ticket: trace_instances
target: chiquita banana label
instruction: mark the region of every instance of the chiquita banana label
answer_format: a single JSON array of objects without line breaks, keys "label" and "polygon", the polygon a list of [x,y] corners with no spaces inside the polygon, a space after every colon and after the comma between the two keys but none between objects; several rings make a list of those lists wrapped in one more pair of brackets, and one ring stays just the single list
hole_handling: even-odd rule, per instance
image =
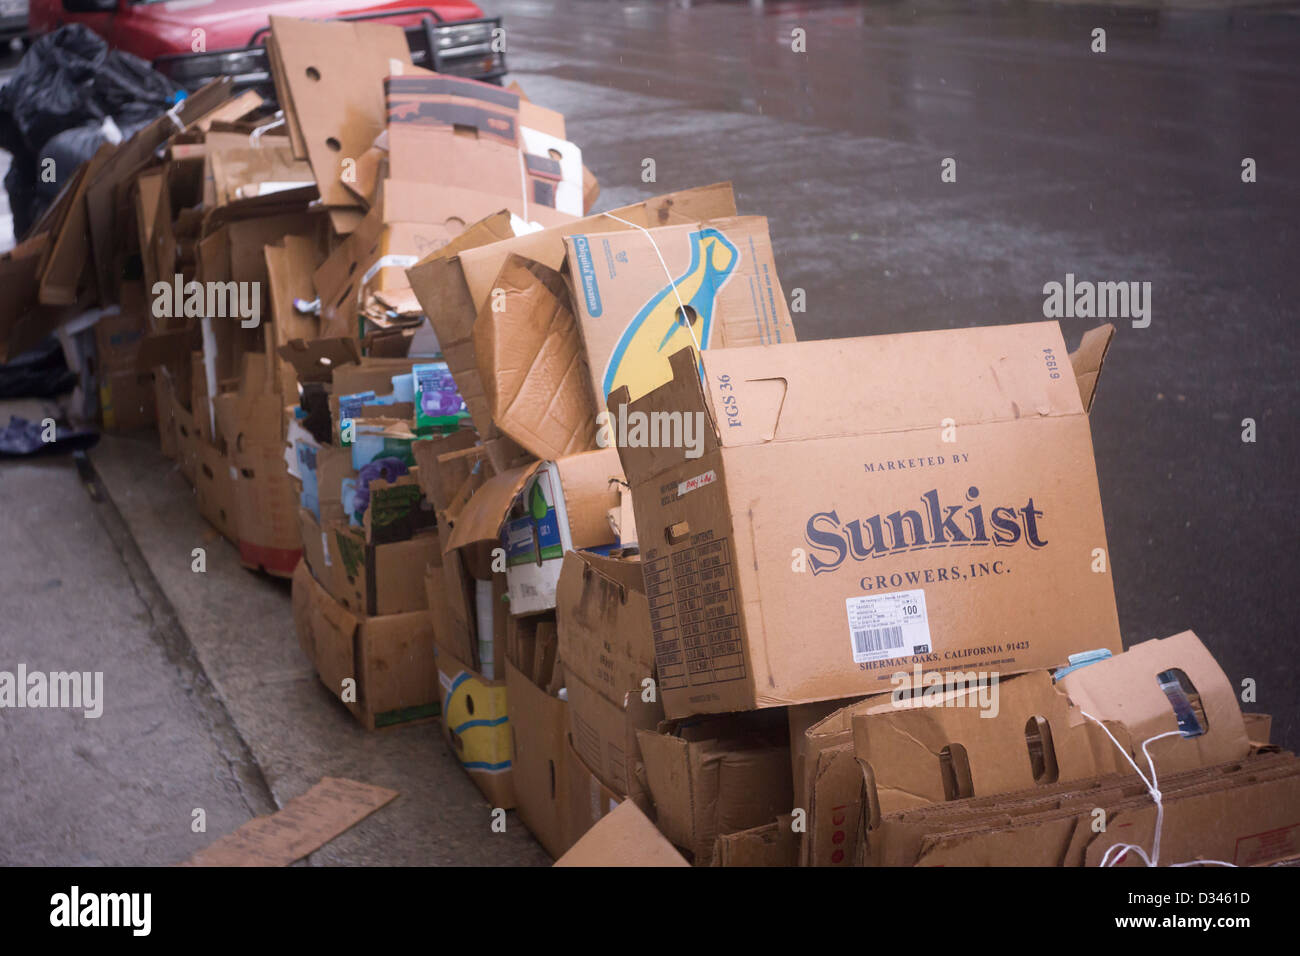
[{"label": "chiquita banana label", "polygon": [[443,718],[450,733],[458,759],[467,770],[494,773],[509,770],[511,766],[511,731],[506,712],[505,687],[487,685],[470,672],[461,671],[453,677],[440,672],[440,680],[443,690]]},{"label": "chiquita banana label", "polygon": [[626,384],[633,399],[672,379],[669,356],[684,348],[700,349],[709,348],[717,297],[735,270],[739,259],[738,249],[723,233],[711,227],[689,233],[691,256],[689,268],[673,283],[667,283],[639,309],[618,340],[606,369],[603,381],[604,396]]}]

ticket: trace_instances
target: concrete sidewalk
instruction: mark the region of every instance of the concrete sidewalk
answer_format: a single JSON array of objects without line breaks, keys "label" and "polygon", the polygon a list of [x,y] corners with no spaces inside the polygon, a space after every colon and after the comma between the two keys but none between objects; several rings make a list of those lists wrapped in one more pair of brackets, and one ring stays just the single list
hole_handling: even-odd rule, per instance
[{"label": "concrete sidewalk", "polygon": [[[172,462],[160,454],[154,433],[132,437],[105,436],[89,456],[98,474],[86,483],[69,455],[0,463],[0,486],[9,505],[0,515],[0,670],[102,672],[102,716],[87,719],[82,709],[0,709],[0,775],[22,785],[0,788],[0,865],[167,865],[179,862],[254,816],[272,812],[325,776],[342,776],[395,789],[401,796],[306,859],[314,865],[547,865],[551,860],[511,812],[504,835],[490,831],[490,807],[455,761],[433,722],[367,733],[320,683],[296,643],[288,584],[241,568],[235,550],[199,517],[191,489]],[[52,402],[0,403],[0,421],[15,413],[34,421],[56,412]],[[207,573],[191,571],[195,547],[206,549]],[[192,832],[193,811],[202,808],[207,832]]]},{"label": "concrete sidewalk", "polygon": [[[108,495],[147,562],[147,567],[193,648],[196,661],[247,748],[277,807],[304,792],[323,776],[341,776],[398,790],[400,798],[312,855],[312,863],[362,865],[545,865],[551,861],[512,812],[504,834],[491,833],[489,805],[449,752],[434,721],[370,732],[361,728],[340,702],[323,687],[297,645],[288,583],[242,569],[236,551],[199,516],[193,493],[173,462],[161,456],[154,434],[135,437],[106,436],[90,455]],[[192,571],[193,548],[206,549],[206,574]],[[221,832],[209,827],[209,840]]]}]

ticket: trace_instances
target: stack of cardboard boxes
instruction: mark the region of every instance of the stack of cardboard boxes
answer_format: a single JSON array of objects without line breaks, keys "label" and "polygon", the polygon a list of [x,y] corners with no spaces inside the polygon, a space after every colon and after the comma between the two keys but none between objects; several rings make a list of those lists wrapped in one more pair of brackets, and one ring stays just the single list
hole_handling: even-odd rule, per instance
[{"label": "stack of cardboard boxes", "polygon": [[163,450],[195,488],[197,507],[254,569],[290,578],[297,639],[326,687],[370,730],[440,717],[445,743],[494,808],[510,808],[564,864],[875,865],[1136,863],[1155,842],[1154,791],[1164,799],[1163,862],[1266,863],[1300,854],[1300,780],[1294,759],[1268,746],[1267,719],[1242,715],[1229,682],[1191,632],[1122,650],[1088,418],[1112,329],[1092,329],[1071,354],[1054,322],[799,343],[762,217],[739,214],[729,183],[684,190],[590,216],[598,190],[560,116],[508,90],[416,69],[396,27],[272,18],[268,50],[282,114],[218,82],[193,95],[167,118],[88,162],[33,236],[0,261],[6,284],[0,334],[11,355],[78,309],[99,303],[99,388],[106,422],[133,426],[156,416]]}]

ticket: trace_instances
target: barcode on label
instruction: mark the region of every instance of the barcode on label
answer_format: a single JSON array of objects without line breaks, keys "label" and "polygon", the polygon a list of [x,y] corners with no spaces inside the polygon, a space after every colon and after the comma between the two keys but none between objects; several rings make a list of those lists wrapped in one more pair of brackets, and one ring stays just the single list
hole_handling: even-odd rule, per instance
[{"label": "barcode on label", "polygon": [[876,652],[887,649],[898,649],[904,646],[903,629],[897,626],[890,626],[881,628],[853,630],[852,635],[855,653],[862,654]]},{"label": "barcode on label", "polygon": [[929,652],[932,644],[923,589],[909,590],[845,598],[853,660],[857,664],[895,659]]}]

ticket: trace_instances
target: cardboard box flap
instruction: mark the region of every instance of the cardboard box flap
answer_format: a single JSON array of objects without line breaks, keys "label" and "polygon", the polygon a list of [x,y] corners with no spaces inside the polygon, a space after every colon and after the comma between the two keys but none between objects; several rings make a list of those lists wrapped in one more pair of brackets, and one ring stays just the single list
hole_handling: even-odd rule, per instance
[{"label": "cardboard box flap", "polygon": [[565,553],[556,595],[556,608],[560,656],[571,680],[575,676],[594,686],[608,701],[622,707],[627,692],[636,690],[653,673],[654,647],[648,613],[632,627],[626,625],[629,595],[644,595],[644,582],[640,561],[604,557],[590,552],[571,551]]},{"label": "cardboard box flap", "polygon": [[[888,703],[853,716],[855,754],[863,765],[874,814],[964,797],[1008,793],[1043,784],[1126,771],[1130,766],[1126,753],[1145,768],[1141,744],[1150,737],[1177,729],[1180,722],[1194,716],[1205,728],[1198,736],[1171,736],[1152,742],[1148,749],[1162,774],[1245,757],[1251,748],[1228,680],[1191,631],[1162,641],[1144,642],[1124,654],[1077,669],[1054,685],[1048,671],[1035,671],[998,682],[995,698],[966,687],[941,690],[938,683],[910,700]],[[1170,693],[1157,676],[1178,668],[1195,686],[1184,696]],[[1104,723],[1124,752],[1082,710]],[[984,719],[988,705],[996,700],[996,719]]]},{"label": "cardboard box flap", "polygon": [[278,355],[292,364],[300,382],[331,382],[336,368],[343,365],[360,364],[361,358],[359,343],[353,338],[332,338],[307,341],[297,339],[289,342],[278,349]]},{"label": "cardboard box flap", "polygon": [[730,834],[719,835],[715,844],[712,865],[726,867],[790,867],[798,865],[798,837],[792,828],[791,818],[789,814],[771,823]]},{"label": "cardboard box flap", "polygon": [[1108,323],[1085,332],[1078,348],[1069,355],[1079,389],[1081,401],[1086,412],[1091,412],[1101,368],[1115,333],[1115,327]]},{"label": "cardboard box flap", "polygon": [[628,230],[629,224],[646,228],[667,225],[696,223],[706,220],[736,216],[735,201],[731,183],[724,182],[663,195],[603,213],[516,237],[503,243],[467,250],[460,256],[460,264],[476,307],[490,294],[491,284],[506,256],[514,252],[557,271],[562,267],[566,253],[564,237],[580,233],[589,234]]},{"label": "cardboard box flap", "polygon": [[638,730],[637,735],[649,789],[653,797],[659,829],[674,843],[692,851],[697,865],[709,864],[717,836],[762,825],[779,814],[789,812],[792,796],[789,746],[769,744],[760,735],[744,732],[734,736],[726,732],[733,722],[723,719],[694,726],[683,724],[676,729],[685,736]]},{"label": "cardboard box flap", "polygon": [[[640,748],[648,785],[656,808],[656,821],[659,828],[674,844],[688,849],[697,844],[697,819],[702,815],[712,816],[714,808],[708,806],[696,807],[696,789],[691,758],[691,749],[689,741],[656,732],[642,730],[637,732],[637,741]],[[716,798],[716,788],[710,788],[711,795]]]},{"label": "cardboard box flap", "polygon": [[435,333],[444,358],[480,437],[486,441],[498,435],[486,394],[483,379],[479,376],[473,333],[477,311],[456,261],[436,256],[407,270],[408,279]]},{"label": "cardboard box flap", "polygon": [[422,439],[412,443],[411,450],[418,472],[418,478],[421,489],[440,515],[445,513],[453,497],[468,476],[469,466],[464,456],[448,460],[446,467],[438,460],[442,456],[457,452],[466,452],[475,445],[476,437],[473,431],[468,429],[460,429],[448,435],[429,439]]},{"label": "cardboard box flap", "polygon": [[618,866],[641,867],[689,867],[687,862],[632,801],[626,800],[590,828],[554,865],[558,867],[597,867]]},{"label": "cardboard box flap", "polygon": [[[1053,321],[1013,325],[792,343],[778,347],[762,346],[704,351],[701,365],[716,429],[727,446],[943,428],[948,420],[956,427],[1041,417],[1083,414],[1078,384],[1064,371],[1067,355],[1059,325]],[[827,382],[855,382],[854,402],[828,402]],[[741,416],[726,417],[729,398],[745,413]],[[683,406],[665,404],[666,396],[652,403],[654,408],[673,409]]]},{"label": "cardboard box flap", "polygon": [[494,294],[480,311],[473,330],[474,353],[493,421],[506,434],[539,459],[554,459],[597,447],[595,411],[583,347],[564,281],[559,273],[511,253],[496,279]]},{"label": "cardboard box flap", "polygon": [[563,493],[570,534],[574,548],[596,547],[613,543],[611,530],[606,516],[609,509],[619,503],[619,485],[624,479],[617,451],[612,447],[570,455],[555,460]]},{"label": "cardboard box flap", "polygon": [[501,527],[515,499],[528,479],[538,467],[537,463],[498,474],[484,482],[454,518],[452,532],[444,549],[449,551],[480,541],[492,541],[498,539]]},{"label": "cardboard box flap", "polygon": [[[700,375],[693,348],[680,349],[669,358],[673,379],[633,402],[627,387],[621,387],[608,395],[608,428],[626,474],[642,477],[656,475],[685,459],[688,451],[698,450],[700,460],[705,460],[720,447],[718,428],[700,382]],[[675,424],[682,440],[636,441],[629,424],[638,421],[646,422],[665,421],[670,435]],[[692,429],[691,437],[698,443],[696,450],[688,448],[689,442],[685,441],[687,426]],[[652,417],[656,411],[668,413],[668,419]],[[705,423],[701,433],[696,433],[701,421]],[[661,428],[655,436],[663,436]],[[779,415],[779,404],[774,412]]]},{"label": "cardboard box flap", "polygon": [[408,45],[400,27],[379,23],[324,22],[272,16],[269,23],[302,139],[316,179],[324,206],[352,206],[358,201],[341,181],[342,158],[361,156],[384,128],[385,112],[383,81],[390,73],[394,59],[409,68],[411,63]]},{"label": "cardboard box flap", "polygon": [[[1204,731],[1195,735],[1161,739],[1150,744],[1149,751],[1163,770],[1213,764],[1245,756],[1251,746],[1232,683],[1193,631],[1185,631],[1170,637],[1136,644],[1123,654],[1074,670],[1058,683],[1077,709],[1107,723],[1113,733],[1135,753],[1140,751],[1143,739],[1177,729]],[[1070,716],[1075,724],[1088,719],[1078,712]]]}]

